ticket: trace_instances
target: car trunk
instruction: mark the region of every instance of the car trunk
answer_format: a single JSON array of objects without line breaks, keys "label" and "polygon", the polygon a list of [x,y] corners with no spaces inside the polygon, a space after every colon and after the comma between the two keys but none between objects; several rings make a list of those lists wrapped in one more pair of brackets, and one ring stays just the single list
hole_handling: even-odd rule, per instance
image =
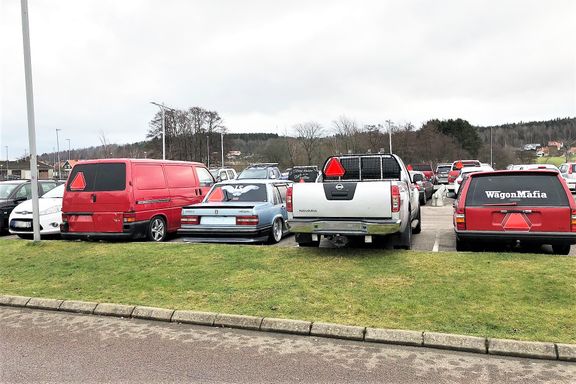
[{"label": "car trunk", "polygon": [[236,217],[243,216],[249,216],[254,215],[255,209],[256,207],[268,204],[264,202],[253,203],[247,202],[234,202],[220,203],[202,203],[198,205],[183,208],[182,216],[199,216],[199,225],[222,226],[236,225]]}]

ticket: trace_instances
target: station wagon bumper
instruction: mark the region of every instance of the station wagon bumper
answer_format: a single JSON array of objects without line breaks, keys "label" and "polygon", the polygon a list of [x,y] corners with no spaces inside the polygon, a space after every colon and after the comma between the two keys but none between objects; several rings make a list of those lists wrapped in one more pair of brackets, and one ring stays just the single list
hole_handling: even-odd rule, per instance
[{"label": "station wagon bumper", "polygon": [[289,230],[294,233],[306,233],[326,235],[332,234],[351,235],[386,235],[400,232],[402,223],[401,220],[386,219],[386,220],[369,219],[361,220],[351,220],[309,219],[292,219],[287,222]]},{"label": "station wagon bumper", "polygon": [[525,243],[550,244],[576,244],[576,232],[530,232],[524,231],[520,232],[516,231],[501,232],[491,231],[461,231],[455,230],[456,236],[459,240],[479,241],[502,242],[514,242],[519,241]]},{"label": "station wagon bumper", "polygon": [[62,239],[69,240],[129,240],[147,237],[146,236],[149,224],[149,220],[123,224],[123,232],[69,232],[69,227],[67,222],[60,225]]},{"label": "station wagon bumper", "polygon": [[183,225],[177,232],[179,235],[184,236],[184,241],[211,242],[242,242],[246,243],[255,242],[261,242],[267,240],[272,227],[271,225],[261,226],[250,226],[210,227],[199,225]]}]

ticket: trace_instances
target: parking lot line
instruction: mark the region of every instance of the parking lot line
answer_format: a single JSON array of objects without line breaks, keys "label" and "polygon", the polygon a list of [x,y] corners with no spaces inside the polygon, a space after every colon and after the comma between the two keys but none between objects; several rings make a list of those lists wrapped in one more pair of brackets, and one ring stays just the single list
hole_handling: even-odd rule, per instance
[{"label": "parking lot line", "polygon": [[435,240],[432,250],[432,252],[438,252],[439,250],[439,231],[436,231]]}]

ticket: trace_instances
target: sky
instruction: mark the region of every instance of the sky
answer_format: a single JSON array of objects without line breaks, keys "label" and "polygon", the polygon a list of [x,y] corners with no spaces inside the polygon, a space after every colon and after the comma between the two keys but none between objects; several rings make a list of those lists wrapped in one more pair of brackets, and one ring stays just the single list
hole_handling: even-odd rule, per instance
[{"label": "sky", "polygon": [[[176,109],[198,106],[220,113],[229,132],[292,132],[293,125],[311,120],[321,123],[329,133],[333,121],[343,115],[362,124],[377,124],[389,120],[399,123],[411,122],[417,127],[429,119],[463,118],[475,125],[488,125],[576,116],[576,2],[571,0],[534,1],[530,0],[447,0],[263,1],[129,0],[29,0],[32,66],[38,154],[56,149],[56,129],[60,129],[60,149],[79,148],[100,144],[99,138],[103,133],[110,143],[126,143],[145,140],[149,122],[158,110],[150,101],[163,102]],[[28,146],[20,0],[0,0],[0,52],[1,74],[0,111],[0,159],[5,159],[7,145],[10,159],[24,155]]]}]

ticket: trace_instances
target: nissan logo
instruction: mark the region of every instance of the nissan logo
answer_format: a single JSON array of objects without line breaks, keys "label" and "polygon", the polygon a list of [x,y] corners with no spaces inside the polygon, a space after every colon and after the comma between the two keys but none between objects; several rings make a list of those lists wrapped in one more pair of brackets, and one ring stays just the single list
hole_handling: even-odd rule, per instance
[{"label": "nissan logo", "polygon": [[218,210],[216,208],[215,212],[216,216],[218,214]]},{"label": "nissan logo", "polygon": [[336,190],[340,191],[344,189],[344,186],[341,184],[337,184],[335,187]]}]

